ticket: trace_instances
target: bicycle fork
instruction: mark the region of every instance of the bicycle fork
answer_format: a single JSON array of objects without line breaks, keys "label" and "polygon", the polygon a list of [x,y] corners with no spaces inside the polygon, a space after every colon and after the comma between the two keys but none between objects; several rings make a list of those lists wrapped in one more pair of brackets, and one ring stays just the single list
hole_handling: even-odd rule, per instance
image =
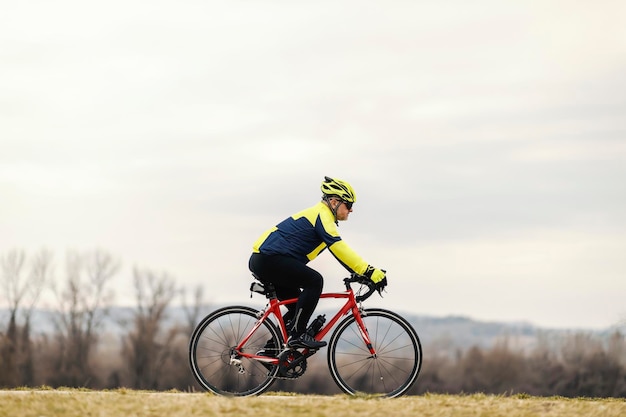
[{"label": "bicycle fork", "polygon": [[374,359],[378,357],[370,339],[369,334],[365,325],[362,319],[363,312],[359,309],[354,308],[356,310],[352,312],[358,325],[357,326],[365,344],[371,355],[369,359]]}]

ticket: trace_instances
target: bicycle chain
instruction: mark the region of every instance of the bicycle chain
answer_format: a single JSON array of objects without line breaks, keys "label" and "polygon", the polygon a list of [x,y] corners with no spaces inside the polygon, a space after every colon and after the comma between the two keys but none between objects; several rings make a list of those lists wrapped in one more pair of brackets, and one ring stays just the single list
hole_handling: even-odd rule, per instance
[{"label": "bicycle chain", "polygon": [[[264,374],[258,374],[251,372],[246,369],[245,372],[249,375],[254,377],[259,376],[269,376],[273,379],[286,380],[293,380],[298,378],[302,376],[306,372],[307,366],[306,356],[298,365],[302,368],[301,370],[287,369],[287,373],[291,371],[295,373],[295,376],[289,376],[281,375],[280,365],[273,365],[279,368],[275,376],[271,376],[268,374],[262,375]],[[305,355],[300,352],[296,350],[291,352],[293,355],[295,352],[296,359],[298,359]]]},{"label": "bicycle chain", "polygon": [[258,374],[250,372],[246,370],[245,372],[249,375],[254,377],[261,376],[266,377],[264,376],[269,376],[273,379],[282,380],[293,380],[298,378],[304,374],[304,371],[302,374],[295,377],[280,376],[278,373],[274,376],[270,376],[269,374]]}]

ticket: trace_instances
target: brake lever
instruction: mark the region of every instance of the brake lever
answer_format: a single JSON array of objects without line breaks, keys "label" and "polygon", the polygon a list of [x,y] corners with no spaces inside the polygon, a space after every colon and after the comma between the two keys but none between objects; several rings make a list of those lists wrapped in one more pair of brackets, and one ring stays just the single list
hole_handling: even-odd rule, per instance
[{"label": "brake lever", "polygon": [[372,286],[373,287],[369,287],[368,291],[365,294],[361,295],[355,297],[356,301],[360,303],[370,297],[376,289],[376,288]]},{"label": "brake lever", "polygon": [[373,283],[370,279],[356,273],[352,273],[350,278],[346,278],[345,281],[353,283],[358,283],[367,286],[369,290],[365,294],[357,296],[355,298],[357,302],[361,302],[365,300],[371,296],[376,290],[380,297],[384,299],[382,292],[387,292],[385,288],[377,288],[377,285]]}]

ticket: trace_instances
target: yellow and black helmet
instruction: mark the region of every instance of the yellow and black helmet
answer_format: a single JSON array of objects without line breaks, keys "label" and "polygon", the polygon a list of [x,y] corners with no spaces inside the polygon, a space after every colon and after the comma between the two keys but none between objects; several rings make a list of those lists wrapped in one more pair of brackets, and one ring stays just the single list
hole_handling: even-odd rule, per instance
[{"label": "yellow and black helmet", "polygon": [[356,202],[356,194],[354,190],[349,183],[341,180],[335,179],[325,176],[325,180],[321,183],[321,189],[323,193],[323,197],[328,197],[335,196],[344,201],[350,203]]}]

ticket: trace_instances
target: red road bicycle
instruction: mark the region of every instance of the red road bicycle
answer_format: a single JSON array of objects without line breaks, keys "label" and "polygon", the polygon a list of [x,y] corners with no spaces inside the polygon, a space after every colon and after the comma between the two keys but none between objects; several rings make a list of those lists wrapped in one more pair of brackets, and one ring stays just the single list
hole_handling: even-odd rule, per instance
[{"label": "red road bicycle", "polygon": [[[189,353],[190,364],[195,378],[203,388],[218,395],[239,396],[251,396],[263,393],[278,379],[294,379],[303,375],[307,367],[307,358],[316,353],[314,349],[293,349],[286,346],[287,334],[281,307],[296,302],[297,298],[278,301],[273,284],[253,282],[250,290],[267,296],[268,301],[266,308],[259,310],[245,306],[232,306],[219,309],[209,314],[197,325],[190,340]],[[361,304],[375,292],[373,284],[368,278],[354,274],[344,280],[345,292],[322,293],[320,299],[345,299],[345,303],[325,325],[322,318],[321,328],[312,331],[316,340],[321,340],[335,327],[327,347],[327,360],[332,378],[343,392],[354,395],[360,393],[384,397],[396,397],[405,394],[415,382],[421,369],[422,351],[419,337],[409,322],[396,313],[383,309],[365,309]],[[351,288],[354,283],[361,284],[356,292]]]}]

